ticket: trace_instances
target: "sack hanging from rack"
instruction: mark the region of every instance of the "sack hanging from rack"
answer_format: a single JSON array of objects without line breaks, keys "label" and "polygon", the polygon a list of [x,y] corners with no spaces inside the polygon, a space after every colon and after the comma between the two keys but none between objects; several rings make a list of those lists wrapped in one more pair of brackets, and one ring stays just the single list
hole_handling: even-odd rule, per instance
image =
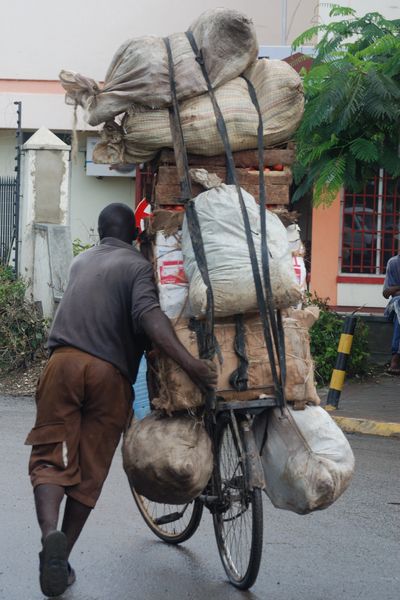
[{"label": "sack hanging from rack", "polygon": [[[284,61],[262,59],[255,62],[245,73],[255,87],[260,105],[264,126],[264,147],[272,147],[290,140],[297,128],[302,117],[304,102],[303,89],[300,77],[294,69]],[[131,107],[123,119],[121,125],[111,121],[105,125],[101,134],[102,140],[94,149],[94,160],[99,163],[146,162],[154,158],[159,150],[166,147],[173,148],[168,110],[141,110]],[[230,143],[233,151],[257,148],[257,138],[258,116],[249,95],[247,84],[243,78],[239,77],[216,89],[216,97],[227,126]],[[209,95],[205,94],[180,103],[180,113],[187,152],[207,156],[214,156],[225,152],[223,144],[217,129],[214,113]]]},{"label": "sack hanging from rack", "polygon": [[163,417],[154,412],[140,421],[132,420],[131,424],[124,436],[122,452],[124,469],[131,484],[138,493],[155,502],[173,504],[184,504],[193,500],[203,491],[211,476],[213,465],[212,444],[202,422],[191,416]]},{"label": "sack hanging from rack", "polygon": [[[126,41],[118,50],[112,60],[102,85],[90,78],[72,71],[62,70],[60,74],[61,83],[65,90],[67,103],[80,105],[85,109],[86,121],[93,126],[109,120],[126,111],[133,105],[151,108],[159,108],[168,107],[171,103],[171,97],[166,50],[163,39],[155,36],[147,36]],[[205,12],[191,24],[190,28],[202,53],[213,86],[217,87],[238,76],[257,58],[258,46],[255,29],[251,20],[241,13],[233,9],[216,8]],[[207,90],[199,64],[184,33],[176,33],[168,37],[171,43],[176,76],[176,84],[178,100],[183,100],[203,93]]]},{"label": "sack hanging from rack", "polygon": [[307,406],[304,411],[294,411],[287,407],[283,409],[283,415],[278,408],[255,417],[253,428],[257,444],[261,448],[265,430],[267,425],[267,438],[261,457],[266,483],[266,492],[275,507],[303,514],[326,508],[339,498],[349,485],[354,471],[354,455],[346,437],[327,412],[320,406]]},{"label": "sack hanging from rack", "polygon": [[[213,291],[215,316],[222,317],[238,314],[258,312],[258,306],[246,235],[236,187],[224,184],[196,196],[195,207],[200,225],[211,285]],[[286,308],[297,305],[301,298],[301,292],[295,276],[286,231],[280,220],[274,213],[267,211],[267,233],[270,275],[272,290],[276,308]],[[183,223],[182,236],[182,247],[185,271],[189,281],[189,303],[192,316],[203,317],[206,311],[206,286],[200,273],[194,253],[186,219]],[[259,265],[261,266],[261,235],[259,207],[251,195],[242,189],[243,197],[249,217]]]}]

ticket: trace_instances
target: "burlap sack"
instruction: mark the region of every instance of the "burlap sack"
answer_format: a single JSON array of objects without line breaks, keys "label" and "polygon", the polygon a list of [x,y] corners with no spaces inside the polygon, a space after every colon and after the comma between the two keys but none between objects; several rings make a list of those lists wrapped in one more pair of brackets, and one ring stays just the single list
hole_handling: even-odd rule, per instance
[{"label": "burlap sack", "polygon": [[[68,103],[78,104],[85,109],[87,122],[92,125],[98,125],[125,111],[134,104],[153,108],[162,108],[171,105],[170,86],[166,48],[162,38],[150,36],[127,40],[118,50],[113,58],[102,86],[92,79],[72,71],[62,70],[60,74],[60,80],[66,92],[66,99]],[[255,30],[251,20],[236,10],[217,8],[205,12],[189,26],[201,51],[213,86],[217,87],[238,76],[257,58],[258,46]],[[186,35],[181,32],[169,36],[175,69],[175,76],[178,99],[183,100],[204,93],[207,89],[203,75]]]},{"label": "burlap sack", "polygon": [[[262,329],[260,317],[247,315],[244,319],[246,350],[249,363],[248,370],[248,391],[236,392],[230,384],[229,380],[231,375],[239,366],[239,360],[234,348],[235,332],[235,323],[232,319],[219,320],[215,325],[215,333],[223,359],[222,365],[215,359],[218,369],[217,395],[229,400],[237,400],[256,399],[260,394],[272,392],[273,381]],[[302,310],[292,309],[283,320],[285,336],[287,375],[285,391],[287,401],[294,404],[294,408],[299,409],[304,408],[307,403],[316,405],[320,403],[314,384],[313,362],[311,357],[308,330],[318,317],[319,312],[315,306]],[[200,391],[181,368],[173,361],[165,356],[160,356],[152,372],[158,383],[157,397],[151,399],[154,406],[170,414],[175,411],[195,408],[204,404]],[[198,350],[196,334],[188,328],[188,323],[182,320],[174,326],[178,338],[191,354],[198,357]]]},{"label": "burlap sack", "polygon": [[155,412],[141,420],[133,420],[124,437],[122,451],[124,469],[132,486],[138,493],[155,502],[173,504],[184,504],[194,499],[203,491],[211,476],[213,465],[212,447],[210,439],[201,421],[189,416],[162,417]]},{"label": "burlap sack", "polygon": [[[260,59],[245,73],[255,87],[261,110],[264,128],[264,147],[271,147],[288,141],[294,134],[302,118],[304,102],[302,83],[298,73],[284,61]],[[93,160],[97,163],[141,163],[153,159],[159,150],[164,147],[173,148],[168,110],[141,111],[131,108],[123,119],[122,125],[112,122],[106,124],[102,132],[102,141],[95,147]],[[257,148],[258,116],[250,98],[247,85],[243,78],[239,77],[217,89],[216,96],[227,126],[230,143],[233,151]],[[184,139],[188,153],[212,156],[224,153],[224,148],[217,127],[212,105],[208,93],[181,103],[180,109]]]}]

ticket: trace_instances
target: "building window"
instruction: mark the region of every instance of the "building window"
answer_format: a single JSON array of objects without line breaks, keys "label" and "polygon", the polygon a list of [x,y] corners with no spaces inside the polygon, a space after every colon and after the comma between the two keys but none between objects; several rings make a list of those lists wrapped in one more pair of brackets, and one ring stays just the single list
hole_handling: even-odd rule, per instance
[{"label": "building window", "polygon": [[341,273],[372,275],[385,275],[386,265],[390,257],[398,253],[400,246],[400,179],[392,179],[381,170],[373,180],[368,181],[363,191],[359,193],[344,192],[342,204],[342,236]]}]

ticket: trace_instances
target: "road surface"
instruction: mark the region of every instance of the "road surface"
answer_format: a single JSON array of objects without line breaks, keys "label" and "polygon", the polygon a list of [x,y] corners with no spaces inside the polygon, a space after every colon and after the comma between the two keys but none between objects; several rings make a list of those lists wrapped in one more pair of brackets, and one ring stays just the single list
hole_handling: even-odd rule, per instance
[{"label": "road surface", "polygon": [[[330,509],[304,517],[276,509],[265,498],[265,536],[263,560],[258,580],[250,592],[239,592],[227,583],[215,543],[211,518],[206,510],[199,529],[195,536],[181,547],[169,547],[156,539],[147,528],[134,505],[121,464],[120,450],[116,456],[101,498],[74,550],[71,561],[77,572],[77,583],[62,596],[66,600],[223,600],[244,598],[248,600],[393,600],[400,599],[400,440],[354,435],[349,437],[357,461],[355,477],[349,490]],[[27,475],[28,447],[23,446],[24,438],[34,421],[34,406],[31,398],[0,397],[1,483],[0,504],[1,508],[0,527],[1,535],[0,598],[6,600],[41,600],[37,571],[39,544],[39,530],[35,520],[32,493]]]}]

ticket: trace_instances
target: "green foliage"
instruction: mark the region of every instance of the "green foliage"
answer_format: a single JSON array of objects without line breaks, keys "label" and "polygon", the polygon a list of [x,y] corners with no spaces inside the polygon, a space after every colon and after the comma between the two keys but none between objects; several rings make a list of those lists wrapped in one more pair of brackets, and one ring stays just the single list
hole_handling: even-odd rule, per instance
[{"label": "green foliage", "polygon": [[315,204],[331,204],[342,186],[353,191],[359,191],[367,180],[382,167],[393,177],[400,177],[400,20],[388,20],[378,13],[369,13],[359,18],[352,9],[335,5],[331,9],[330,17],[346,17],[340,21],[334,21],[326,25],[315,26],[305,32],[293,42],[294,48],[299,47],[314,37],[317,33],[322,34],[311,70],[304,74],[305,108],[303,120],[296,135],[298,165],[294,169],[295,182],[299,185],[293,197],[294,202],[313,188]]},{"label": "green foliage", "polygon": [[0,373],[26,366],[31,363],[39,352],[43,352],[43,348],[46,337],[46,322],[39,313],[34,303],[25,299],[26,283],[20,279],[15,279],[12,270],[7,267],[0,267]]},{"label": "green foliage", "polygon": [[[315,376],[317,384],[325,386],[329,384],[333,368],[334,370],[337,354],[337,349],[344,322],[344,318],[336,312],[329,310],[328,303],[328,299],[322,299],[317,296],[314,297],[308,296],[308,303],[316,305],[320,308],[320,317],[310,330],[310,337],[311,353],[313,357],[315,365]],[[368,329],[363,321],[359,319],[356,327],[347,373],[347,377],[352,377],[356,376],[361,377],[367,374],[369,370],[368,360],[369,356],[368,343]]]},{"label": "green foliage", "polygon": [[73,255],[74,257],[81,253],[82,252],[89,249],[94,245],[92,244],[84,244],[79,238],[75,238],[72,243],[73,249]]}]

